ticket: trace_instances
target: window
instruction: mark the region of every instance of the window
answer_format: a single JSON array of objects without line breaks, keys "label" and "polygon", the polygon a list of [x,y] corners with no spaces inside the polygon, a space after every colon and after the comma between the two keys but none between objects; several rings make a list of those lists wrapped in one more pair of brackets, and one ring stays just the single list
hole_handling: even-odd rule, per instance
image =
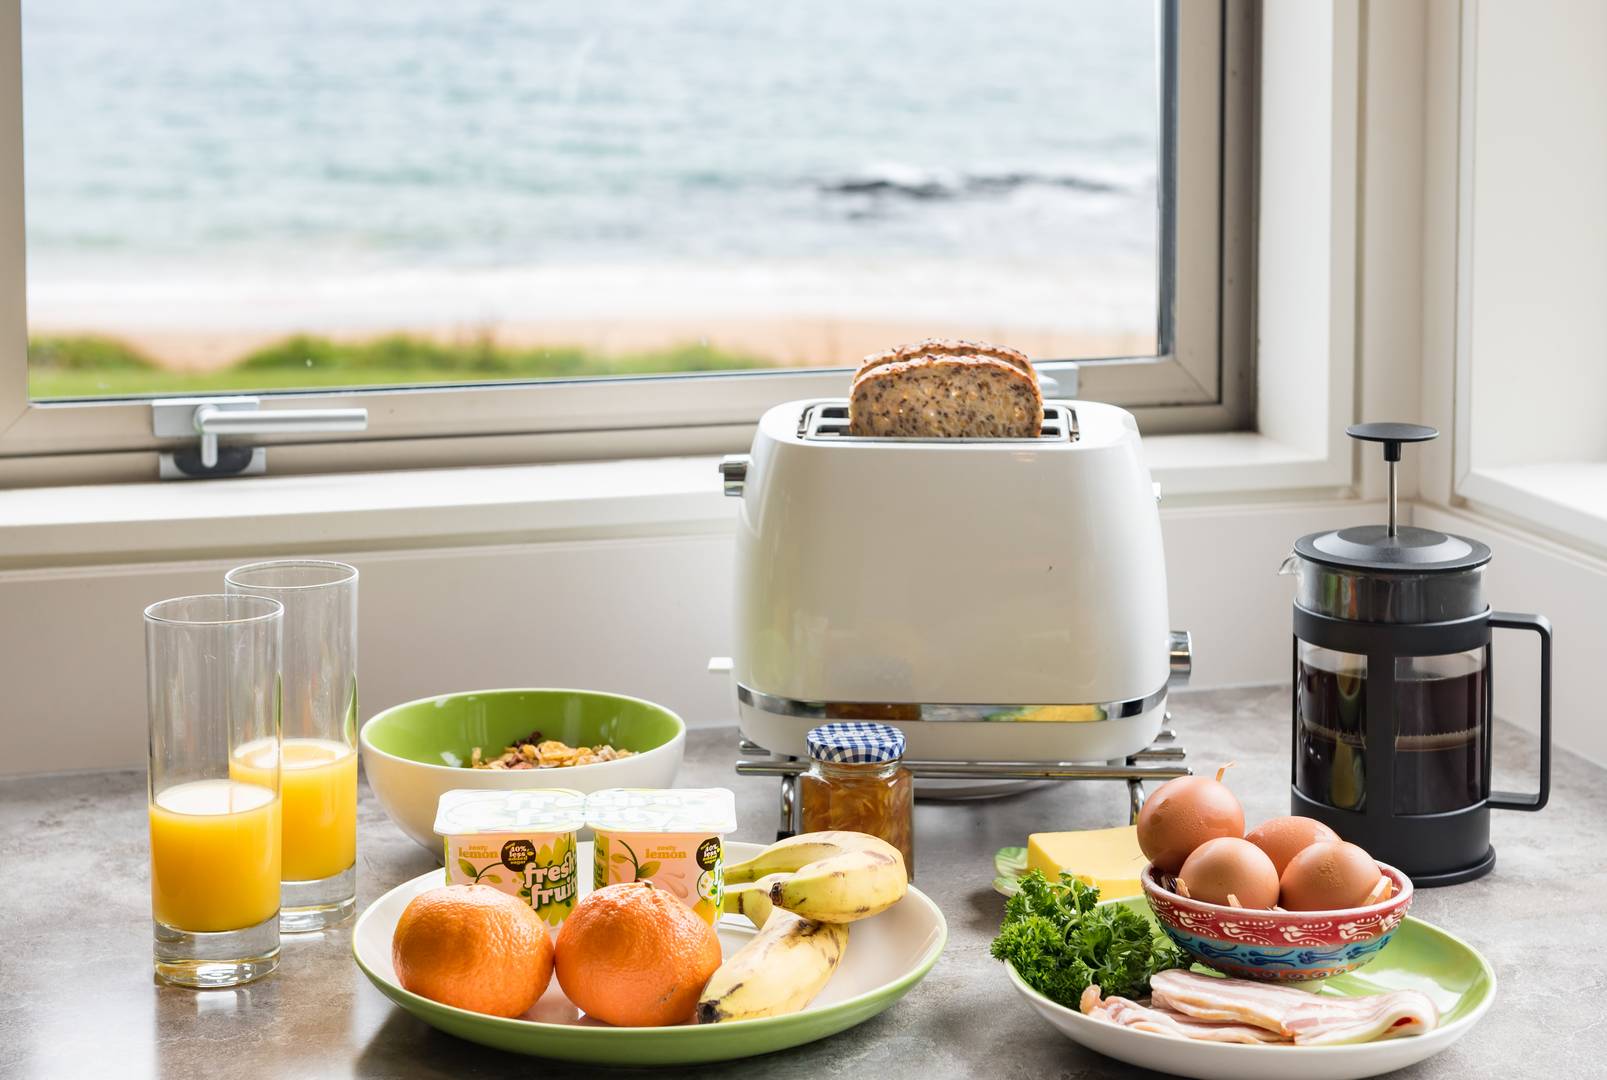
[{"label": "window", "polygon": [[738,449],[763,408],[790,397],[842,395],[844,368],[866,352],[928,335],[990,337],[1053,361],[1078,361],[1081,393],[1138,408],[1150,430],[1241,427],[1247,416],[1253,6],[1144,0],[1017,0],[996,6],[931,0],[817,1],[774,8],[731,0],[581,5],[182,5],[170,0],[0,0],[0,48],[21,57],[22,78],[0,89],[0,333],[0,456],[146,454],[164,443],[151,434],[151,397],[262,393],[268,405],[366,405],[371,427],[328,458],[356,467],[432,460],[424,447],[400,456],[399,441],[432,438],[452,461]]}]

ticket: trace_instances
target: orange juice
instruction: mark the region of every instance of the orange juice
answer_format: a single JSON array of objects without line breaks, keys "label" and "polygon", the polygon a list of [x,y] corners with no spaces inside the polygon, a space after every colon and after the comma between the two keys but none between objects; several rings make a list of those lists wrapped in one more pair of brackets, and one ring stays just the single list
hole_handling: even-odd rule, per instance
[{"label": "orange juice", "polygon": [[215,932],[246,929],[276,916],[280,905],[280,803],[272,788],[229,780],[204,780],[176,785],[159,793],[149,808],[152,865],[152,910],[157,922],[188,932]]},{"label": "orange juice", "polygon": [[[301,738],[284,740],[280,777],[283,829],[283,878],[287,881],[313,881],[340,874],[355,863],[357,784],[357,755],[352,748],[336,740]],[[275,745],[274,740],[262,740],[239,747],[229,768],[234,780],[262,783],[271,782]]]}]

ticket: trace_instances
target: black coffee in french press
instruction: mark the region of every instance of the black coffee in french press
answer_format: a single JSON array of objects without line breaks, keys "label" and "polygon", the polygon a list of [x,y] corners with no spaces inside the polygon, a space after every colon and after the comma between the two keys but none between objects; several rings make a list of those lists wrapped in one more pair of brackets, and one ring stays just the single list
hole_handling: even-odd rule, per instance
[{"label": "black coffee in french press", "polygon": [[[1435,438],[1435,429],[1412,424],[1372,423],[1347,428],[1353,438],[1382,443],[1389,472],[1389,522],[1303,536],[1282,568],[1298,578],[1294,608],[1292,813],[1322,820],[1339,834],[1426,886],[1452,884],[1481,876],[1495,865],[1488,831],[1490,809],[1539,810],[1549,791],[1551,628],[1543,616],[1492,612],[1483,601],[1482,578],[1492,552],[1480,541],[1396,523],[1396,468],[1403,444]],[[1491,791],[1492,628],[1531,629],[1540,640],[1540,779],[1533,795]]]}]

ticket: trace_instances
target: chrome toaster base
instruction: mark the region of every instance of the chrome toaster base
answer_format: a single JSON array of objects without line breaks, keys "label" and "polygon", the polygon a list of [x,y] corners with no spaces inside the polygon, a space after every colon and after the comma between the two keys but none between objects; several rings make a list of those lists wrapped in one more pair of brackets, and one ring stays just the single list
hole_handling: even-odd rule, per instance
[{"label": "chrome toaster base", "polygon": [[[1186,755],[1172,728],[1163,725],[1152,745],[1124,758],[1102,764],[1069,762],[935,761],[905,759],[904,764],[917,779],[1055,781],[1124,781],[1128,787],[1130,823],[1135,823],[1146,796],[1142,783],[1147,780],[1167,780],[1193,773],[1184,762]],[[744,737],[739,744],[742,756],[735,765],[737,774],[747,776],[778,776],[780,781],[778,840],[795,834],[801,827],[801,813],[797,792],[797,777],[808,769],[808,762],[797,757],[777,755]],[[1169,725],[1171,714],[1167,711],[1164,718]]]}]

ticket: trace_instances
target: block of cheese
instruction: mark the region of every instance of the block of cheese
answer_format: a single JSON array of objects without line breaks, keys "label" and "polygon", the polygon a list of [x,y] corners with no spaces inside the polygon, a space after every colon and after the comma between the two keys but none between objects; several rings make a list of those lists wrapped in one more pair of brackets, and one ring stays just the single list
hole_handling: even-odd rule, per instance
[{"label": "block of cheese", "polygon": [[1099,888],[1102,900],[1141,894],[1140,876],[1147,861],[1139,847],[1136,825],[1096,830],[1038,833],[1028,837],[1028,869],[1038,869],[1051,880],[1056,880],[1062,870]]}]

